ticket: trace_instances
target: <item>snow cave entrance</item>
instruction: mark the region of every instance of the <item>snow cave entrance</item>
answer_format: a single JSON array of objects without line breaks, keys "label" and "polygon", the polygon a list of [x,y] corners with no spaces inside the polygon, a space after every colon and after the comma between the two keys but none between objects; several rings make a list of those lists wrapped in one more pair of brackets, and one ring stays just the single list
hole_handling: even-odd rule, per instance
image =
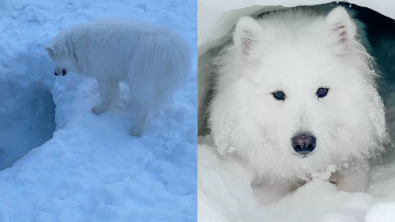
[{"label": "snow cave entrance", "polygon": [[0,107],[0,171],[11,166],[33,149],[41,145],[52,138],[56,127],[55,120],[55,106],[52,95],[49,88],[45,83],[34,81],[31,82],[21,79],[18,81],[12,80],[7,82],[3,82],[5,89],[1,99],[3,103]]},{"label": "snow cave entrance", "polygon": [[[385,16],[367,7],[363,7],[353,4],[345,2],[339,2],[337,1],[324,4],[307,6],[296,6],[304,8],[312,8],[329,11],[328,9],[340,6],[350,9],[354,17],[365,24],[365,30],[368,40],[371,45],[371,54],[376,60],[381,76],[378,81],[380,93],[387,108],[387,121],[391,137],[395,139],[395,110],[387,107],[395,107],[395,23],[394,19]],[[213,71],[213,67],[211,63],[212,57],[218,55],[224,44],[228,43],[231,39],[231,33],[233,32],[235,24],[240,17],[249,15],[254,17],[271,11],[285,9],[285,7],[279,6],[270,6],[266,7],[255,6],[248,8],[243,8],[236,10],[227,12],[228,21],[218,25],[229,29],[227,30],[218,31],[220,27],[214,27],[215,32],[209,33],[207,40],[203,44],[199,45],[199,69],[199,89],[198,93],[199,97],[199,135],[203,136],[210,133],[206,123],[206,106],[209,102],[212,92],[210,88],[210,81]],[[234,24],[229,24],[229,21],[234,21]],[[223,33],[222,37],[219,33]]]}]

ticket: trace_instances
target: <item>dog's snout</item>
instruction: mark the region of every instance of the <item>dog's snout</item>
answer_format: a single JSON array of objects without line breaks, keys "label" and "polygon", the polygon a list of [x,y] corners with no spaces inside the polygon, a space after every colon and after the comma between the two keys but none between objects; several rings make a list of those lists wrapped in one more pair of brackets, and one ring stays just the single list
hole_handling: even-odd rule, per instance
[{"label": "dog's snout", "polygon": [[304,155],[306,155],[314,150],[316,146],[316,138],[313,136],[309,134],[301,134],[294,136],[291,140],[293,149],[299,154]]},{"label": "dog's snout", "polygon": [[66,69],[62,69],[60,73],[59,70],[55,70],[54,75],[57,76],[61,75],[64,76],[67,74],[67,70]]}]

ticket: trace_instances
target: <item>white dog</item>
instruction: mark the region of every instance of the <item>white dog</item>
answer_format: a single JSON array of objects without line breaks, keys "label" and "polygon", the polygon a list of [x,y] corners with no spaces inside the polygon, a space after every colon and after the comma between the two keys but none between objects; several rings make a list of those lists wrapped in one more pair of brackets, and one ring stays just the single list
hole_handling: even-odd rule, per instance
[{"label": "white dog", "polygon": [[146,118],[149,111],[156,109],[165,104],[177,89],[186,79],[189,73],[191,65],[191,54],[189,44],[178,35],[167,28],[144,22],[125,19],[104,19],[87,23],[67,30],[60,31],[53,41],[45,47],[50,57],[56,65],[55,75],[64,75],[69,71],[94,78],[98,81],[102,103],[93,107],[92,111],[97,114],[103,112],[119,95],[119,81],[126,81],[131,91],[131,98],[135,113],[139,120],[136,126],[131,130],[131,134],[138,136],[144,131]]},{"label": "white dog", "polygon": [[324,16],[304,9],[288,10],[268,13],[257,20],[250,17],[243,17],[237,23],[233,37],[233,43],[225,47],[220,53],[217,59],[218,67],[213,96],[209,106],[208,124],[211,129],[217,149],[222,155],[235,156],[249,165],[258,180],[279,186],[293,187],[319,174],[329,171],[339,188],[346,191],[364,191],[368,183],[367,171],[368,167],[367,159],[376,155],[389,140],[385,122],[384,105],[377,92],[375,80],[376,74],[372,67],[373,61],[362,45],[363,40],[355,22],[344,8],[337,7]]}]

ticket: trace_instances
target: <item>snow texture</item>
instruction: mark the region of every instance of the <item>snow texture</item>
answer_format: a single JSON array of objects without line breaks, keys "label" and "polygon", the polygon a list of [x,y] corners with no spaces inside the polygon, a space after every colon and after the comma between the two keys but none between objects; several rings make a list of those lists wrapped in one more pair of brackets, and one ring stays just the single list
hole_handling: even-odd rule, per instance
[{"label": "snow texture", "polygon": [[[243,164],[219,156],[213,148],[213,142],[211,136],[199,137],[198,154],[198,217],[201,222],[255,221],[286,222],[380,222],[395,221],[395,163],[381,164],[370,168],[369,173],[371,181],[367,193],[351,193],[340,191],[335,185],[323,180],[325,175],[318,176],[310,182],[283,197],[280,193],[273,193],[270,187],[261,187],[251,186],[252,176]],[[223,3],[223,0],[200,0],[199,4],[198,41],[198,54],[203,55],[207,50],[222,44],[231,36],[225,36],[241,16],[248,15],[258,10],[269,11],[277,8],[281,5],[287,7],[302,5],[313,5],[330,2],[322,0],[274,1],[270,0],[260,1],[236,1]],[[393,86],[388,86],[384,99],[387,111],[387,122],[392,138],[395,131],[395,97]],[[348,1],[358,5],[368,7],[388,17],[395,18],[395,12],[391,6],[394,2],[383,2],[364,0]],[[205,91],[206,76],[199,76],[199,99]],[[390,50],[394,40],[392,39],[382,45],[383,49]],[[389,58],[384,63],[393,63]],[[270,7],[261,8],[265,5]]]},{"label": "snow texture", "polygon": [[164,108],[160,114],[147,123],[147,132],[141,137],[133,137],[128,133],[134,122],[127,87],[121,84],[121,102],[111,107],[104,113],[97,116],[91,112],[91,106],[99,102],[98,82],[91,78],[85,78],[69,72],[67,76],[56,78],[53,73],[55,66],[43,48],[62,29],[101,18],[110,17],[131,18],[168,26],[178,30],[194,50],[193,54],[196,58],[196,1],[188,0],[118,1],[92,0],[81,1],[17,0],[0,0],[0,169],[0,221],[192,221],[197,221],[197,165],[196,92],[197,84],[195,59],[187,84],[177,91],[174,102]]}]

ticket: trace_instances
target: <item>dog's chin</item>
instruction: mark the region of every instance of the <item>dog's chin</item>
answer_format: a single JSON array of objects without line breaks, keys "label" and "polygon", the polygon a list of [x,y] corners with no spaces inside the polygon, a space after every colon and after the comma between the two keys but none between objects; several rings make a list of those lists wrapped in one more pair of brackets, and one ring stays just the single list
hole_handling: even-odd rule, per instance
[{"label": "dog's chin", "polygon": [[292,154],[300,158],[307,158],[313,155],[314,155],[315,151],[305,154],[301,154],[294,152],[292,152]]}]

